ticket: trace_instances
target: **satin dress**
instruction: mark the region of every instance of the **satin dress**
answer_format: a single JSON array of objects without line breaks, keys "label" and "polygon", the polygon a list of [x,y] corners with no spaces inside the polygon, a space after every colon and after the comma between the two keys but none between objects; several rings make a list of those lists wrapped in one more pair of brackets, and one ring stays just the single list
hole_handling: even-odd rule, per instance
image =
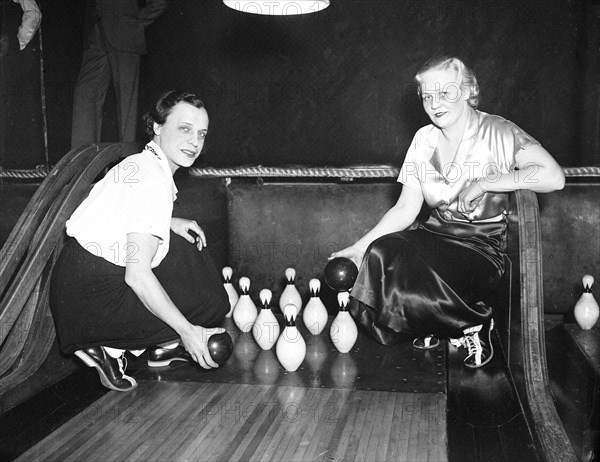
[{"label": "satin dress", "polygon": [[471,109],[465,132],[453,162],[442,165],[437,147],[439,129],[432,125],[424,127],[417,132],[409,149],[398,180],[406,187],[421,189],[424,199],[430,210],[429,218],[422,222],[416,222],[410,229],[382,236],[368,247],[351,294],[350,312],[380,343],[389,345],[404,339],[406,335],[417,336],[433,334],[454,338],[462,337],[464,328],[485,323],[492,317],[492,308],[485,303],[487,296],[497,287],[505,270],[506,260],[505,253],[508,199],[508,193],[486,193],[474,211],[465,216],[458,212],[458,195],[470,184],[484,176],[490,181],[505,173],[519,174],[515,167],[518,150],[538,142],[509,120]]}]

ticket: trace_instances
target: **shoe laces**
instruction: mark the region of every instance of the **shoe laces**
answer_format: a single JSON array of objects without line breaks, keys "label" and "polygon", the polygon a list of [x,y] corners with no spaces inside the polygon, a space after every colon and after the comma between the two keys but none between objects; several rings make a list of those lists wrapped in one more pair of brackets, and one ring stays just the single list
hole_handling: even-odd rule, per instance
[{"label": "shoe laces", "polygon": [[126,377],[125,371],[127,367],[127,359],[124,355],[124,354],[117,358],[116,357],[119,366],[119,370],[121,373],[122,377]]},{"label": "shoe laces", "polygon": [[[480,356],[482,352],[482,348],[479,337],[478,332],[474,332],[469,334],[464,337],[465,345],[468,351],[468,356],[476,355],[476,360],[478,356]],[[479,360],[475,361],[479,363]]]},{"label": "shoe laces", "polygon": [[465,336],[458,338],[449,338],[449,343],[455,347],[459,348],[464,346],[465,342]]},{"label": "shoe laces", "polygon": [[125,371],[127,367],[127,358],[125,357],[125,353],[123,353],[120,357],[116,358],[122,378],[122,379],[128,381],[134,389],[137,385],[137,383],[135,379],[125,374]]}]

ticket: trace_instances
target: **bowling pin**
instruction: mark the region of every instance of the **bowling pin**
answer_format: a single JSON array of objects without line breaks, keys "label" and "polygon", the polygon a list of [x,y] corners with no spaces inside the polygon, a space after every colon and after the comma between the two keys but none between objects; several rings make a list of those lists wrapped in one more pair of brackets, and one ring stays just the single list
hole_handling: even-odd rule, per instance
[{"label": "bowling pin", "polygon": [[599,311],[599,306],[592,293],[592,287],[594,280],[593,276],[589,275],[586,275],[581,279],[584,286],[584,291],[574,307],[574,316],[579,326],[584,330],[588,330],[592,328],[598,320],[600,312]]},{"label": "bowling pin", "polygon": [[347,308],[349,301],[349,292],[344,291],[338,293],[338,303],[340,307],[340,311],[331,324],[330,335],[332,342],[339,352],[346,353],[350,351],[356,342],[358,335],[358,329]]},{"label": "bowling pin", "polygon": [[298,310],[298,314],[302,308],[302,299],[294,283],[296,274],[296,271],[292,268],[287,268],[285,271],[285,275],[288,282],[282,293],[279,301],[279,305],[282,313],[284,308],[287,304],[292,304],[296,306]]},{"label": "bowling pin", "polygon": [[276,354],[279,361],[286,370],[290,372],[296,371],[305,358],[306,352],[306,344],[302,336],[296,326],[296,318],[298,314],[298,310],[296,306],[292,304],[287,304],[283,310],[285,321],[285,327],[276,344]]},{"label": "bowling pin", "polygon": [[319,335],[323,330],[328,320],[328,314],[325,306],[319,296],[321,284],[319,279],[310,279],[309,285],[311,296],[303,312],[303,320],[306,327],[308,328],[312,335]]},{"label": "bowling pin", "polygon": [[230,309],[226,316],[227,317],[232,317],[233,310],[239,299],[239,296],[232,283],[232,277],[233,271],[231,267],[225,266],[227,267],[223,267],[222,272],[224,284],[223,284],[228,296],[230,307]]},{"label": "bowling pin", "polygon": [[233,319],[237,327],[243,332],[250,332],[258,314],[257,309],[249,294],[250,280],[248,277],[241,277],[239,283],[241,294],[238,301],[233,310]]},{"label": "bowling pin", "polygon": [[280,326],[275,316],[269,306],[271,301],[272,293],[270,289],[262,289],[259,295],[262,304],[262,308],[259,312],[256,320],[252,327],[253,337],[262,350],[269,350],[275,345],[280,333]]}]

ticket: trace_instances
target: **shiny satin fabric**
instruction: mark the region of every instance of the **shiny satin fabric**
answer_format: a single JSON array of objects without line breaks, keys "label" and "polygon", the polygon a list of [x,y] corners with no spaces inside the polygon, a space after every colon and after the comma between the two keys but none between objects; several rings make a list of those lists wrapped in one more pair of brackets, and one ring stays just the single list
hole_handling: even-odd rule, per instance
[{"label": "shiny satin fabric", "polygon": [[461,337],[463,328],[484,323],[492,316],[492,309],[483,302],[499,283],[505,269],[503,249],[506,227],[505,220],[493,223],[459,222],[446,219],[435,209],[428,221],[414,230],[399,232],[386,235],[373,242],[367,251],[351,294],[352,298],[349,308],[354,318],[362,324],[380,343],[389,345],[404,339],[406,334],[413,336],[432,334],[454,338]]},{"label": "shiny satin fabric", "polygon": [[497,216],[508,208],[508,193],[486,192],[473,211],[464,217],[458,210],[458,198],[461,192],[473,182],[485,177],[492,185],[503,174],[511,174],[517,177],[524,174],[515,168],[517,153],[527,146],[539,144],[536,140],[515,124],[501,117],[470,108],[464,133],[453,159],[444,161],[441,157],[439,147],[440,129],[432,125],[425,126],[417,132],[408,151],[398,179],[406,186],[421,189],[426,204],[432,209],[438,209],[459,219],[476,220],[486,219]]}]

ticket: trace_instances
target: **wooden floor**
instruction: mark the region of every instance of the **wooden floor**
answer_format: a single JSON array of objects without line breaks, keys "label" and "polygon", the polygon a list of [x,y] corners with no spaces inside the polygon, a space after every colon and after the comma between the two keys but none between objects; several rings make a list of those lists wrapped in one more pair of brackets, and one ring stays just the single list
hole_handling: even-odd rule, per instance
[{"label": "wooden floor", "polygon": [[561,324],[547,332],[546,341],[548,356],[548,368],[550,383],[558,413],[572,442],[576,455],[583,461],[600,460],[600,324],[589,330],[583,330],[574,324]]},{"label": "wooden floor", "polygon": [[[415,461],[486,462],[539,461],[533,441],[497,342],[495,358],[482,369],[473,370],[463,367],[464,352],[442,342],[439,347],[428,351],[414,349],[410,340],[388,347],[379,344],[362,331],[354,348],[347,354],[340,354],[331,343],[327,330],[317,337],[307,336],[307,358],[296,372],[286,372],[279,364],[273,351],[262,351],[249,335],[233,331],[233,326],[225,325],[234,338],[234,352],[229,360],[217,370],[207,371],[191,364],[178,362],[163,368],[147,368],[145,354],[136,359],[131,355],[128,370],[138,381],[139,387],[128,394],[109,391],[99,394],[100,385],[94,370],[86,368],[65,388],[58,387],[52,392],[63,397],[61,404],[75,410],[66,418],[42,397],[0,416],[0,430],[5,441],[0,444],[0,459],[27,461],[117,461],[284,460],[313,461]],[[38,414],[37,421],[48,422],[40,427],[30,417],[28,425],[19,425],[21,412]],[[89,395],[85,407],[63,402],[68,396]]]},{"label": "wooden floor", "polygon": [[[234,335],[234,355],[220,368],[209,372],[189,363],[176,363],[166,368],[147,368],[145,355],[131,360],[128,370],[138,381],[139,387],[130,393],[107,391],[98,395],[99,384],[94,370],[85,368],[84,380],[69,380],[70,386],[53,390],[57,395],[88,394],[91,399],[65,419],[54,416],[45,399],[35,400],[0,417],[0,429],[8,439],[0,446],[9,460],[78,461],[201,461],[255,460],[342,461],[390,461],[511,462],[515,460],[540,462],[507,369],[500,352],[484,369],[471,370],[461,365],[465,353],[444,343],[431,351],[415,350],[409,340],[389,348],[379,344],[362,331],[354,348],[347,355],[337,352],[325,331],[318,337],[307,337],[307,357],[297,372],[287,372],[279,365],[273,351],[263,351],[245,334]],[[46,425],[18,425],[20,412],[35,413]]]},{"label": "wooden floor", "polygon": [[439,393],[410,393],[265,385],[143,381],[133,393],[110,392],[18,458],[19,461],[119,461],[128,460],[185,461],[246,460],[349,461],[353,460],[394,461],[447,461],[446,395]]},{"label": "wooden floor", "polygon": [[17,460],[72,461],[122,460],[195,461],[261,460],[336,461],[366,460],[381,461],[445,461],[448,457],[446,418],[447,411],[446,350],[445,344],[431,351],[415,350],[409,342],[391,348],[378,344],[363,331],[351,352],[341,355],[333,345],[326,328],[320,336],[310,336],[300,320],[298,326],[307,341],[307,358],[296,372],[286,372],[279,364],[273,351],[261,351],[250,334],[242,334],[228,318],[224,326],[234,338],[234,351],[230,359],[219,369],[208,371],[187,363],[174,363],[168,368],[147,368],[144,355],[129,365],[140,386],[131,393],[109,392],[22,454]]}]

